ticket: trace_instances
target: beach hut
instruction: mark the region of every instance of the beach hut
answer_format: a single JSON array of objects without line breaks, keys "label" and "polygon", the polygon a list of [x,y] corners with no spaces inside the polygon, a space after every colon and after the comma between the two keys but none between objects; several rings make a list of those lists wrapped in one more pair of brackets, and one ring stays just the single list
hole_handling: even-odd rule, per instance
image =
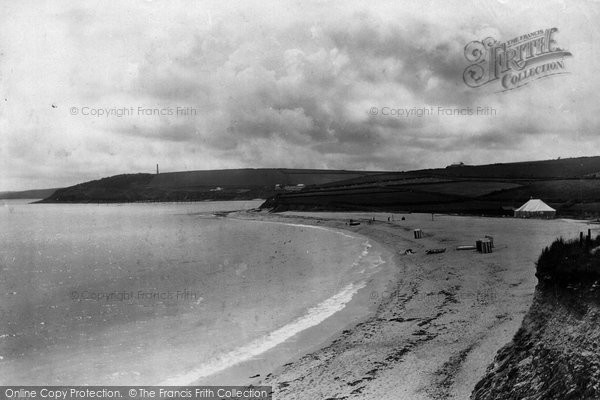
[{"label": "beach hut", "polygon": [[549,219],[555,217],[556,211],[541,200],[539,199],[531,199],[520,207],[514,211],[514,216],[518,218],[545,218]]},{"label": "beach hut", "polygon": [[476,241],[476,248],[478,252],[485,253],[492,253],[493,245],[492,241],[488,238],[484,238],[486,239],[481,239]]}]

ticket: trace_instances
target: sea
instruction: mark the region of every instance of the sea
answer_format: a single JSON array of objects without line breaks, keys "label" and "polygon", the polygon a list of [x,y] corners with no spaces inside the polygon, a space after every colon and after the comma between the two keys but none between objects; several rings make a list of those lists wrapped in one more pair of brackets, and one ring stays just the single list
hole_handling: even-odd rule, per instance
[{"label": "sea", "polygon": [[309,225],[250,220],[219,216],[218,211],[246,210],[257,207],[262,201],[173,203],[92,204],[31,204],[22,200],[7,200],[0,203],[0,385],[187,385],[220,372],[261,355],[327,319],[344,308],[385,262],[365,237],[342,231]]}]

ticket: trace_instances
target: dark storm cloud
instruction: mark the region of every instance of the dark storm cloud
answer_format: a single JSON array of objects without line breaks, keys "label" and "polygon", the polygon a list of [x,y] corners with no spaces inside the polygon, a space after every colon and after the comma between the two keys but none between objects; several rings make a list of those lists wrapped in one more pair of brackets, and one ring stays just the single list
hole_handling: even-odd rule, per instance
[{"label": "dark storm cloud", "polygon": [[[166,126],[164,132],[166,140],[181,139],[202,140],[221,149],[235,147],[237,143],[260,138],[276,137],[294,144],[304,143],[324,154],[348,151],[352,154],[362,148],[377,149],[389,145],[389,133],[401,131],[407,126],[423,125],[423,120],[409,121],[391,118],[368,118],[366,106],[357,112],[350,112],[349,107],[377,94],[378,85],[395,86],[407,93],[410,98],[395,101],[423,101],[429,80],[452,83],[444,89],[453,88],[461,74],[457,41],[436,42],[437,37],[422,23],[416,35],[389,22],[382,24],[364,13],[359,15],[347,26],[336,23],[321,25],[317,37],[311,37],[311,24],[298,24],[285,28],[277,40],[267,36],[268,46],[240,44],[236,47],[228,40],[220,38],[222,27],[204,37],[198,37],[181,53],[173,52],[168,58],[160,59],[153,55],[148,56],[147,64],[141,67],[136,91],[161,98],[165,101],[197,99],[199,103],[206,106],[206,119],[214,119],[218,113],[218,121],[213,121],[210,129],[218,138],[208,140],[202,135],[185,134],[194,129]],[[136,129],[134,133],[156,137],[157,131]],[[266,58],[275,61],[270,65],[263,62]],[[182,129],[182,135],[173,132]]]},{"label": "dark storm cloud", "polygon": [[[454,89],[460,89],[460,92],[467,92],[466,88],[462,87],[462,73],[465,67],[463,52],[464,44],[470,40],[465,35],[449,32],[440,37],[441,30],[424,22],[412,21],[409,27],[402,27],[389,22],[383,24],[363,14],[356,18],[356,23],[349,26],[334,26],[328,33],[334,44],[350,56],[364,80],[375,82],[396,82],[409,88],[417,94],[424,94],[427,90],[428,81],[433,78],[437,78]],[[397,60],[400,64],[400,68],[389,70],[386,66],[385,60]],[[437,101],[444,97],[449,94],[436,92],[435,97]]]}]

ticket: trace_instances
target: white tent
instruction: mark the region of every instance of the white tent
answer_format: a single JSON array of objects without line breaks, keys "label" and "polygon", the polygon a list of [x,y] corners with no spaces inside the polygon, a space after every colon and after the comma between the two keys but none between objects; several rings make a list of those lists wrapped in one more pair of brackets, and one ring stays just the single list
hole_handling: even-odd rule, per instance
[{"label": "white tent", "polygon": [[531,199],[520,207],[514,211],[514,216],[520,218],[555,218],[556,210],[552,208],[545,203],[539,199]]}]

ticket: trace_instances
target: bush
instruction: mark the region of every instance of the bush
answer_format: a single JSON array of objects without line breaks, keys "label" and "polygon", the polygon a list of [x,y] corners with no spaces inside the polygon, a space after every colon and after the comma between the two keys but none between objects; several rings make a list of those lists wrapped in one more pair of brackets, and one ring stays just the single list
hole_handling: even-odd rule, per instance
[{"label": "bush", "polygon": [[553,242],[550,247],[546,247],[542,252],[537,262],[536,276],[542,281],[552,281],[559,284],[565,284],[587,282],[593,282],[600,279],[600,251],[591,251],[600,245],[600,235],[594,239],[589,241],[576,239],[565,241],[562,237]]}]

